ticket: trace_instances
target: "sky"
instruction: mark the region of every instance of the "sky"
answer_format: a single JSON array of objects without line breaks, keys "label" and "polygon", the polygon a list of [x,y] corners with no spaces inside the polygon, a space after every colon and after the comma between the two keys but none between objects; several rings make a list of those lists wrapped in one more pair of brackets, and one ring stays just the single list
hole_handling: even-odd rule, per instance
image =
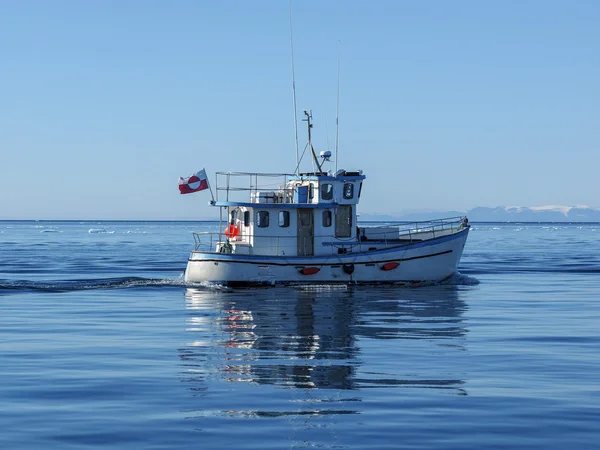
[{"label": "sky", "polygon": [[[209,192],[179,195],[177,180],[205,168],[213,185],[215,171],[293,172],[296,162],[293,111],[289,2],[285,0],[176,1],[130,0],[125,1],[27,0],[14,2],[0,0],[0,219],[86,219],[197,220],[217,218],[219,210],[208,206]],[[427,210],[466,210],[478,206],[600,205],[600,1],[509,0],[500,2],[375,0],[371,1],[291,0],[297,110],[299,117],[305,109],[313,111],[315,150],[335,150],[336,97],[339,59],[339,168],[360,169],[367,175],[358,211],[369,213]],[[301,150],[306,142],[305,122],[297,123]]]}]

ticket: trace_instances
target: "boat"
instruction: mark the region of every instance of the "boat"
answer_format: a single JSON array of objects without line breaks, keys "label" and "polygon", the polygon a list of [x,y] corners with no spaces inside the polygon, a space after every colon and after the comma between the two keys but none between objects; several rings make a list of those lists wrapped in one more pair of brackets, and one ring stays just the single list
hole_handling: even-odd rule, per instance
[{"label": "boat", "polygon": [[216,172],[216,194],[209,203],[219,210],[219,232],[193,232],[195,245],[188,259],[184,280],[189,283],[207,283],[233,287],[261,285],[378,284],[399,284],[416,285],[444,280],[456,273],[470,228],[466,217],[443,218],[431,221],[389,223],[367,226],[359,223],[357,210],[366,176],[361,170],[325,170],[325,164],[330,163],[331,151],[322,151],[318,158],[311,141],[312,114],[305,111],[308,133],[307,148],[312,157],[314,171],[301,173],[297,165],[294,173]]}]

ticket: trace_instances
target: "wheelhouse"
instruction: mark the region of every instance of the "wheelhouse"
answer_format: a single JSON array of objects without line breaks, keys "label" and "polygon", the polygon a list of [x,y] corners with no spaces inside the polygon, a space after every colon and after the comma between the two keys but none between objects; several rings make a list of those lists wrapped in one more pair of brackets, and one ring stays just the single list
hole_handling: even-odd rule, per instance
[{"label": "wheelhouse", "polygon": [[361,171],[340,170],[333,175],[324,172],[293,174],[271,174],[228,172],[217,172],[216,197],[212,204],[220,209],[220,230],[216,246],[216,252],[254,255],[291,256],[311,256],[331,253],[331,248],[357,239],[356,210],[365,177]]}]

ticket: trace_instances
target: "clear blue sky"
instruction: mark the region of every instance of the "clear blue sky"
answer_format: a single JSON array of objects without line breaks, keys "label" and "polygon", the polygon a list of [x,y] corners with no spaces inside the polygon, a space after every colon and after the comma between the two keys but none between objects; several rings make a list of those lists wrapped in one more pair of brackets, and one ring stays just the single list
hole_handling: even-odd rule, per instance
[{"label": "clear blue sky", "polygon": [[[218,211],[207,206],[210,194],[179,195],[176,180],[205,166],[213,182],[215,170],[293,172],[295,159],[291,81],[288,1],[37,1],[0,1],[0,219],[211,219]],[[600,1],[360,1],[294,0],[292,4],[298,110],[313,109],[316,150],[334,148],[338,40],[341,54],[340,111],[340,168],[362,168],[367,176],[360,212],[385,212],[418,209],[468,209],[476,206],[574,204],[600,205]],[[307,135],[300,127],[301,147]]]}]

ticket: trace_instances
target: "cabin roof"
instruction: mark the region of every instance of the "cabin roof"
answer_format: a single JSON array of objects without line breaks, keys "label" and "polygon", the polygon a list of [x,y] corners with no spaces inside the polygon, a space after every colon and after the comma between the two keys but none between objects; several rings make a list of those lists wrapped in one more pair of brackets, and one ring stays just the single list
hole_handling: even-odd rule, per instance
[{"label": "cabin roof", "polygon": [[335,209],[340,206],[336,203],[331,202],[329,203],[255,203],[245,202],[223,201],[210,201],[208,205],[220,207],[231,207],[229,206],[245,207],[257,209]]}]

